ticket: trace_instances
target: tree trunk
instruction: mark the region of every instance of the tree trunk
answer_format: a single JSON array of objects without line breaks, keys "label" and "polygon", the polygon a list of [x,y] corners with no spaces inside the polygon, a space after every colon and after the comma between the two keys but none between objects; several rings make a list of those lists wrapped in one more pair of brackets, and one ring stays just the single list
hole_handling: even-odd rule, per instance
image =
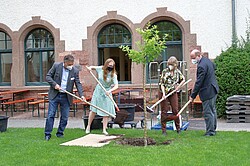
[{"label": "tree trunk", "polygon": [[143,101],[144,105],[144,145],[146,148],[147,144],[147,116],[146,101],[146,89],[145,84],[146,80],[145,71],[145,64],[143,64],[143,97],[144,103]]}]

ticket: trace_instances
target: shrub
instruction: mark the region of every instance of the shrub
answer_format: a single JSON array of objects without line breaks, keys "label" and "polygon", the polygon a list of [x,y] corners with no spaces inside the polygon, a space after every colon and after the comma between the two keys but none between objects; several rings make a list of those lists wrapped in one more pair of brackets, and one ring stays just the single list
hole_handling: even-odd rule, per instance
[{"label": "shrub", "polygon": [[216,71],[217,80],[219,85],[220,90],[218,95],[217,102],[217,108],[218,116],[220,117],[224,115],[225,115],[226,105],[226,100],[229,96],[236,95],[249,95],[250,93],[250,43],[249,41],[241,43],[240,45],[228,48],[227,50],[221,53],[221,55],[216,58],[214,62],[215,62],[217,68]]}]

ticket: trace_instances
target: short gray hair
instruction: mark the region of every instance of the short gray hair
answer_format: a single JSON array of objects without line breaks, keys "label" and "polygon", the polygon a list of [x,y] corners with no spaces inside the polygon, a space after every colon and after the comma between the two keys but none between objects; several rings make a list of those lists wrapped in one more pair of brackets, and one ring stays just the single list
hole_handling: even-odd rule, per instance
[{"label": "short gray hair", "polygon": [[71,54],[67,54],[69,55],[64,56],[64,62],[69,62],[67,61],[74,62],[74,58]]},{"label": "short gray hair", "polygon": [[191,51],[191,55],[192,54],[196,56],[202,55],[201,54],[201,52],[199,50],[195,49]]}]

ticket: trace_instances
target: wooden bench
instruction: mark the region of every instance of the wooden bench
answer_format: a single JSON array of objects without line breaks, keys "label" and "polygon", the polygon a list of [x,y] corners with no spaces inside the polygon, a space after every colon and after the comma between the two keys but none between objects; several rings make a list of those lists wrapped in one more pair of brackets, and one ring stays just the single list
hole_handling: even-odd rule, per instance
[{"label": "wooden bench", "polygon": [[[45,103],[48,102],[48,99],[38,99],[34,101],[29,101],[28,104],[28,109],[29,111],[29,106],[32,106],[32,116],[34,117],[40,117],[40,113],[39,104],[43,103],[44,105],[44,118],[45,116]],[[38,110],[37,116],[34,115],[35,110],[35,106],[37,106],[37,112]]]},{"label": "wooden bench", "polygon": [[23,99],[11,101],[1,103],[4,108],[5,105],[6,111],[6,117],[8,113],[8,109],[10,106],[11,116],[13,116],[13,112],[16,111],[15,108],[15,104],[19,103],[23,103],[24,105],[24,110],[26,110],[26,103],[28,103],[28,102],[33,100],[36,98],[27,98]]},{"label": "wooden bench", "polygon": [[76,99],[75,98],[72,102],[73,109],[71,110],[73,111],[70,110],[71,113],[72,111],[73,113],[74,118],[77,111],[78,107],[77,109],[78,105],[78,103],[82,102],[82,100]]},{"label": "wooden bench", "polygon": [[[2,103],[6,102],[11,99],[13,99],[11,97],[8,97],[4,98],[0,98],[0,103]],[[4,108],[2,104],[2,111],[4,111]]]},{"label": "wooden bench", "polygon": [[[74,99],[72,102],[73,110],[72,111],[74,114],[74,118],[75,116],[75,115],[78,109],[78,103],[81,103],[83,106],[83,111],[86,112],[86,107],[90,106],[89,105],[81,100],[79,99]],[[90,101],[92,97],[86,97],[86,101]]]},{"label": "wooden bench", "polygon": [[13,98],[9,97],[5,97],[7,98],[0,98],[0,102],[4,102],[9,100]]},{"label": "wooden bench", "polygon": [[[43,103],[44,105],[44,118],[46,118],[46,114],[45,109],[46,109],[45,107],[45,103],[49,102],[50,101],[46,98],[44,99],[38,99],[34,101],[29,101],[28,104],[28,109],[29,111],[29,106],[32,106],[32,116],[34,117],[40,117],[40,113],[39,104]],[[72,102],[73,109],[74,110],[70,111],[74,113],[74,118],[77,111],[78,103],[79,103],[83,102],[82,103],[85,111],[85,108],[89,105],[87,104],[82,101],[78,99],[74,99]],[[37,106],[38,114],[37,116],[34,115],[35,110],[35,106]],[[91,97],[86,97],[86,100],[89,101],[91,100]],[[57,110],[57,115],[56,117],[60,117],[59,116],[58,114],[59,114]]]}]

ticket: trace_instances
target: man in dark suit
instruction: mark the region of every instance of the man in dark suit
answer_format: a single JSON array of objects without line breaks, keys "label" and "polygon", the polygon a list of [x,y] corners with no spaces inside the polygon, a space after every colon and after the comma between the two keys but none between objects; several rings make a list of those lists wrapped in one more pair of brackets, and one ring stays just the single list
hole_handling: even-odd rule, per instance
[{"label": "man in dark suit", "polygon": [[206,126],[206,131],[205,136],[213,136],[216,134],[217,120],[216,103],[216,99],[219,89],[215,74],[215,65],[207,58],[203,56],[199,50],[196,49],[191,52],[190,56],[193,64],[197,64],[197,79],[195,83],[194,88],[191,94],[190,99],[193,101],[196,97],[198,93],[202,102],[203,109],[204,113],[204,117]]},{"label": "man in dark suit", "polygon": [[63,137],[64,135],[64,131],[67,124],[70,108],[70,104],[72,104],[72,96],[64,92],[63,90],[65,90],[72,93],[74,85],[75,85],[78,91],[79,96],[84,100],[86,99],[83,95],[83,89],[79,79],[79,70],[75,67],[73,66],[74,62],[74,57],[71,55],[66,55],[64,58],[64,62],[58,63],[59,62],[54,63],[52,67],[49,71],[46,76],[46,79],[50,86],[48,97],[49,99],[48,116],[46,120],[45,131],[45,140],[49,141],[51,137],[51,133],[53,129],[55,115],[58,108],[58,105],[60,105],[60,115],[61,113],[59,125],[56,135],[58,137]]}]

